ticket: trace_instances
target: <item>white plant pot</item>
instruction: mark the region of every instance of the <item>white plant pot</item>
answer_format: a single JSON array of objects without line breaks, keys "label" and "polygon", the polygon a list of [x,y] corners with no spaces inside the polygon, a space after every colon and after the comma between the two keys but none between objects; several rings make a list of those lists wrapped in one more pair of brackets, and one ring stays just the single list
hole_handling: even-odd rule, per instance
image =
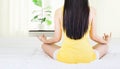
[{"label": "white plant pot", "polygon": [[45,28],[45,24],[38,24],[38,28],[41,30],[44,30]]},{"label": "white plant pot", "polygon": [[43,30],[45,28],[45,24],[41,24],[37,22],[34,22],[30,24],[29,27],[30,30]]}]

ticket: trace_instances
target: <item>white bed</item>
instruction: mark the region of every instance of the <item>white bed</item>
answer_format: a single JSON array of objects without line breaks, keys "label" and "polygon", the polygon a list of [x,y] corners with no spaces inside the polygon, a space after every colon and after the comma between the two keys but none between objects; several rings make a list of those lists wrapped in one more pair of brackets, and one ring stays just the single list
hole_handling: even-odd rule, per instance
[{"label": "white bed", "polygon": [[28,37],[26,38],[0,38],[0,69],[114,69],[112,68],[116,69],[120,69],[120,39],[115,38],[111,40],[110,47],[108,54],[102,59],[98,61],[92,63],[86,64],[66,64],[53,60],[45,54],[44,53],[40,47],[41,43],[36,37]]}]

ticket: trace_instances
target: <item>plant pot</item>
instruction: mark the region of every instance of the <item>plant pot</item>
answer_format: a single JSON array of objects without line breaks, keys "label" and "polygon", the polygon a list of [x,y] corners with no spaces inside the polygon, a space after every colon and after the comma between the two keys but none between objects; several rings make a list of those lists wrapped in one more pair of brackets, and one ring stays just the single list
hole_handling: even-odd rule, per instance
[{"label": "plant pot", "polygon": [[44,30],[45,28],[45,24],[38,24],[38,29],[40,30]]},{"label": "plant pot", "polygon": [[43,30],[45,28],[45,24],[42,24],[38,22],[33,22],[27,27],[31,30]]}]

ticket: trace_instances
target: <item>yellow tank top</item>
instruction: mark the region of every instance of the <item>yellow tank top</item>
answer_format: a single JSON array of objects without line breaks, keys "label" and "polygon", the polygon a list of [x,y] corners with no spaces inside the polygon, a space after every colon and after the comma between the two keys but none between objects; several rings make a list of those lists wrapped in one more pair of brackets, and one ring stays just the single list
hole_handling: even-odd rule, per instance
[{"label": "yellow tank top", "polygon": [[56,56],[58,61],[60,61],[66,63],[71,63],[69,64],[74,63],[72,64],[79,63],[88,63],[96,59],[96,55],[93,49],[88,40],[89,33],[90,29],[90,24],[88,30],[84,36],[84,37],[81,38],[83,39],[75,40],[71,39],[67,37],[65,32],[63,32],[64,36],[63,34],[64,38],[64,39],[61,47],[57,54],[57,56]]}]

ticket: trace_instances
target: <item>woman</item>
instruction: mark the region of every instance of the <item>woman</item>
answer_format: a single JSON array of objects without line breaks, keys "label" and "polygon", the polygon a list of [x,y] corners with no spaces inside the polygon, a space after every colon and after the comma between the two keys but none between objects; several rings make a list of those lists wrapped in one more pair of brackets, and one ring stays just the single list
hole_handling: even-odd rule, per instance
[{"label": "woman", "polygon": [[[54,20],[55,18],[55,32],[54,37],[50,39],[45,39],[47,38],[43,35],[38,38],[43,42],[43,43],[42,47],[45,52],[52,58],[59,61],[66,63],[88,63],[101,58],[102,57],[107,53],[108,47],[107,45],[111,37],[111,33],[110,35],[104,34],[103,38],[100,38],[100,37],[96,35],[95,16],[95,11],[94,9],[89,7],[88,2],[88,0],[65,0],[65,2],[64,7],[60,8],[57,11],[56,9]],[[91,39],[98,43],[94,46],[92,47],[89,42],[88,39],[88,34],[91,38]],[[61,47],[54,44],[60,41],[62,36],[62,32],[64,35],[64,39]]]}]

